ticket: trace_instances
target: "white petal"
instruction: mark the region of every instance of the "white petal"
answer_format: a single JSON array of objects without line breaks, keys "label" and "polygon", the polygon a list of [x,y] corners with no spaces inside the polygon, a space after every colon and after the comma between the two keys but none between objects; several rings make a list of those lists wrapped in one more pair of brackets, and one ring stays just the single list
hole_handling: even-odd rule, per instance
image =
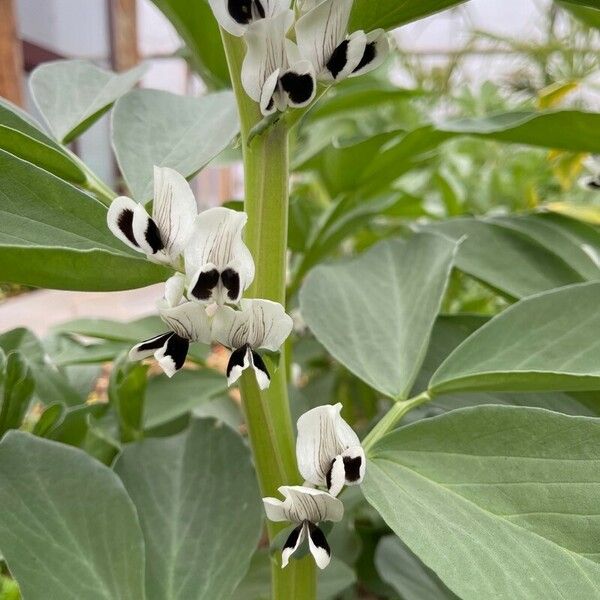
[{"label": "white petal", "polygon": [[194,231],[185,250],[185,268],[188,275],[194,274],[203,269],[210,263],[221,273],[234,261],[240,272],[240,279],[244,280],[244,289],[250,285],[254,277],[254,262],[250,253],[242,239],[242,232],[247,220],[246,213],[222,207],[216,207],[205,211],[197,216],[194,225]]},{"label": "white petal", "polygon": [[233,35],[238,37],[244,35],[249,24],[264,17],[271,17],[289,6],[289,0],[237,0],[237,3],[230,3],[229,0],[209,0],[210,5],[217,20],[221,27]]},{"label": "white petal", "polygon": [[280,69],[276,69],[266,80],[261,91],[260,104],[261,113],[265,116],[272,114],[278,110],[280,110],[281,102],[280,93],[278,87]]},{"label": "white petal", "polygon": [[158,258],[160,255],[164,256],[164,245],[161,234],[156,224],[146,211],[142,205],[138,204],[134,212],[132,228],[134,237],[148,257]]},{"label": "white petal", "polygon": [[165,303],[159,304],[159,312],[160,316],[178,336],[193,341],[207,344],[211,342],[211,322],[202,305],[192,302],[186,302],[175,307],[170,307]]},{"label": "white petal", "polygon": [[322,80],[330,82],[337,81],[341,81],[348,77],[358,66],[364,54],[367,43],[367,37],[363,31],[356,31],[351,34],[336,50],[335,58],[330,61],[321,78]]},{"label": "white petal", "polygon": [[259,389],[263,390],[267,389],[270,385],[270,375],[264,362],[261,356],[257,352],[250,351],[250,362],[256,378]]},{"label": "white petal", "polygon": [[226,371],[228,386],[233,385],[241,376],[244,370],[248,368],[251,364],[252,359],[250,347],[243,346],[233,351],[229,359]]},{"label": "white petal", "polygon": [[154,353],[155,358],[166,375],[170,378],[179,370],[184,366],[189,347],[189,341],[175,334],[170,337],[165,345]]},{"label": "white petal", "polygon": [[288,521],[287,513],[283,501],[272,497],[266,497],[262,499],[264,506],[267,518],[274,522],[281,522]]},{"label": "white petal", "polygon": [[298,435],[297,437],[296,452],[299,469],[303,478],[316,485],[327,486],[327,474],[328,474],[334,459],[350,447],[360,446],[360,442],[356,434],[340,415],[343,406],[339,403],[335,405],[323,405],[306,412],[298,419],[297,426]]},{"label": "white petal", "polygon": [[361,446],[353,446],[344,451],[341,456],[344,464],[345,480],[346,485],[359,485],[363,481],[366,469],[366,459],[364,451]]},{"label": "white petal", "polygon": [[377,29],[366,35],[366,45],[360,60],[349,75],[351,77],[359,76],[369,72],[377,68],[384,62],[388,55],[390,50],[389,39],[384,29]]},{"label": "white petal", "polygon": [[180,273],[176,273],[165,282],[165,290],[164,295],[166,303],[170,307],[177,307],[182,301],[185,288],[185,279],[184,275]]},{"label": "white petal", "polygon": [[300,60],[283,73],[279,79],[279,85],[286,99],[286,103],[293,108],[298,108],[306,106],[311,103],[316,94],[316,77],[313,65],[309,60]]},{"label": "white petal", "polygon": [[156,350],[162,347],[167,343],[168,339],[172,334],[172,332],[168,332],[166,333],[160,334],[154,337],[139,343],[132,347],[129,353],[129,360],[134,361],[142,360],[151,356],[154,354]]},{"label": "white petal", "polygon": [[317,565],[321,569],[325,569],[329,564],[331,556],[330,548],[322,531],[316,525],[308,524],[308,531],[309,549]]},{"label": "white petal", "polygon": [[194,229],[194,220],[197,214],[197,204],[193,193],[186,179],[173,169],[154,166],[154,197],[152,217],[160,232],[166,254],[170,256],[173,262],[182,252]]},{"label": "white petal", "polygon": [[285,48],[285,37],[294,20],[294,13],[290,10],[285,10],[272,18],[268,18],[257,21],[248,26],[246,33],[244,37],[247,47],[247,51],[242,65],[241,78],[244,89],[253,100],[260,102],[264,84],[275,71],[287,67],[287,58]]},{"label": "white petal", "polygon": [[243,299],[240,303],[240,310],[235,310],[226,306],[222,307],[214,317],[213,326],[213,336],[214,340],[230,348],[236,349],[248,344],[254,349],[262,348],[273,351],[277,351],[291,332],[293,324],[291,317],[285,313],[283,306],[277,303],[260,299]]},{"label": "white petal", "polygon": [[326,521],[338,522],[342,519],[344,510],[342,502],[328,493],[324,491],[302,486],[280,486],[279,491],[284,497],[283,508],[288,521],[295,522],[309,521],[315,523]]},{"label": "white petal", "polygon": [[239,24],[231,17],[227,8],[228,0],[209,0],[209,3],[215,17],[220,26],[229,33],[237,37],[242,36],[247,28],[243,25]]},{"label": "white petal", "polygon": [[297,551],[306,538],[308,531],[308,523],[303,523],[293,530],[293,531],[285,542],[282,552],[282,562],[281,567],[285,568],[287,565],[291,556]]},{"label": "white petal", "polygon": [[297,41],[302,57],[308,60],[313,64],[318,77],[324,72],[326,65],[331,58],[334,51],[345,38],[350,14],[352,8],[353,0],[324,0],[298,20],[295,27]]},{"label": "white petal", "polygon": [[343,456],[339,455],[333,461],[330,471],[328,481],[328,490],[330,494],[337,497],[344,487],[345,481],[345,473]]},{"label": "white petal", "polygon": [[144,210],[142,206],[130,198],[121,196],[114,199],[109,208],[107,215],[107,223],[110,230],[117,238],[130,247],[140,252],[145,252],[136,238],[133,231],[133,221],[135,212],[140,209]]}]

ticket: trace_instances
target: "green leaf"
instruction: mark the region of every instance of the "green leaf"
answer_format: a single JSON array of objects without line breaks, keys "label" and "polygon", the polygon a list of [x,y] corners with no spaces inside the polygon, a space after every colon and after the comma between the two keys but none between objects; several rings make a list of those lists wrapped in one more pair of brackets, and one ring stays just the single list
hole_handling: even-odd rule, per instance
[{"label": "green leaf", "polygon": [[600,3],[596,3],[592,4],[593,0],[589,0],[586,4],[577,2],[558,2],[559,6],[573,15],[577,19],[587,25],[595,28],[600,29]]},{"label": "green leaf", "polygon": [[72,320],[54,327],[53,331],[57,333],[75,334],[81,336],[111,341],[120,342],[135,343],[154,336],[165,327],[164,322],[157,316],[152,316],[132,321],[120,321],[105,319],[96,319],[84,318]]},{"label": "green leaf", "polygon": [[600,283],[587,283],[566,287],[527,298],[513,305],[478,330],[466,340],[445,360],[432,377],[429,386],[434,394],[455,391],[479,390],[498,391],[544,391],[548,390],[567,391],[600,390],[600,363],[597,359],[600,342]]},{"label": "green leaf", "polygon": [[170,271],[148,261],[145,257],[128,249],[111,234],[106,224],[106,207],[90,196],[48,173],[0,150],[0,177],[2,184],[0,195],[0,250],[4,259],[0,262],[0,280],[48,288],[93,291],[121,290],[144,286],[166,279]]},{"label": "green leaf", "polygon": [[393,530],[425,564],[429,566],[454,593],[464,600],[480,600],[484,598],[529,599],[536,598],[557,599],[594,597],[600,587],[598,498],[600,493],[600,420],[591,418],[566,416],[539,409],[488,406],[459,410],[404,427],[386,436],[373,448],[362,489],[367,499]]},{"label": "green leaf", "polygon": [[24,598],[34,600],[54,600],[72,598],[95,600],[144,600],[144,544],[135,509],[117,476],[110,470],[80,450],[12,430],[1,440],[0,449],[0,547],[11,572],[19,583]]},{"label": "green leaf", "polygon": [[445,221],[426,226],[424,230],[437,232],[456,240],[466,237],[460,247],[456,259],[457,268],[511,298],[519,298],[550,289],[584,281],[583,277],[554,252],[553,248],[543,246],[530,235],[525,234],[514,227],[507,227],[497,223],[468,218],[462,218]]},{"label": "green leaf", "polygon": [[153,165],[173,168],[186,177],[192,176],[227,147],[239,130],[237,110],[233,93],[228,91],[210,94],[200,98],[185,97],[157,90],[135,90],[122,97],[116,104],[112,115],[113,143],[118,162],[126,182],[135,199],[143,203],[153,197]]},{"label": "green leaf", "polygon": [[35,386],[35,381],[25,358],[18,352],[12,352],[7,357],[0,349],[0,388],[1,392],[0,419],[0,438],[7,430],[21,427],[23,419],[29,406]]},{"label": "green leaf", "polygon": [[246,572],[260,536],[262,527],[262,508],[248,449],[238,435],[226,427],[216,427],[212,420],[194,420],[187,431],[177,436],[163,439],[150,439],[126,447],[115,466],[137,508],[146,540],[146,587],[148,600],[210,600],[229,597]]},{"label": "green leaf", "polygon": [[218,25],[207,0],[200,0],[191,3],[187,0],[152,0],[153,4],[159,8],[170,21],[186,44],[191,54],[191,63],[209,87],[220,88],[231,86],[228,68]]},{"label": "green leaf", "polygon": [[127,354],[123,354],[116,362],[111,373],[108,390],[109,400],[117,412],[121,441],[125,443],[139,439],[142,435],[144,408],[144,403],[146,392],[148,366],[141,363],[132,363],[128,361]]},{"label": "green leaf", "polygon": [[[489,404],[495,404],[544,408],[569,415],[592,416],[600,416],[600,403],[597,398],[587,401],[579,396],[560,392],[546,392],[542,393],[522,392],[456,392],[434,397],[432,401],[422,407],[421,415],[430,416],[459,408]],[[439,316],[434,326],[427,354],[410,396],[415,396],[426,390],[432,375],[442,363],[460,344],[489,320],[484,317],[469,315]],[[409,418],[417,415],[417,410],[410,412]]]},{"label": "green leaf", "polygon": [[158,426],[173,420],[189,412],[200,405],[212,400],[227,389],[225,376],[209,369],[201,370],[185,370],[177,374],[176,378],[170,379],[165,375],[160,375],[152,378],[149,382],[147,392],[144,420],[146,429]]},{"label": "green leaf", "polygon": [[[248,572],[232,596],[230,600],[269,600],[271,588],[270,559],[268,550],[262,548],[254,554]],[[333,556],[329,565],[325,570],[317,572],[317,600],[330,600],[338,597],[346,589],[355,583],[356,577],[352,569],[342,561]]]},{"label": "green leaf", "polygon": [[300,304],[303,317],[317,338],[333,356],[358,377],[382,393],[393,398],[405,398],[410,390],[426,353],[429,337],[443,298],[457,245],[445,238],[430,234],[417,234],[407,241],[396,239],[382,242],[356,259],[318,267],[309,273],[300,292]]},{"label": "green leaf", "polygon": [[44,63],[35,69],[31,75],[30,84],[33,99],[55,138],[66,144],[81,134],[103,115],[117,99],[129,91],[141,78],[146,70],[145,65],[140,65],[126,72],[117,74],[100,68],[89,62],[82,60],[59,60],[59,61]]},{"label": "green leaf", "polygon": [[422,0],[415,2],[408,0],[355,0],[353,7],[349,29],[351,31],[362,29],[368,31],[378,28],[392,29],[435,13],[461,4],[466,0]]},{"label": "green leaf", "polygon": [[80,167],[66,151],[42,131],[40,126],[28,115],[4,99],[0,98],[0,149],[10,153],[42,168],[64,179],[79,184],[85,183],[86,176]]},{"label": "green leaf", "polygon": [[395,536],[387,536],[381,540],[377,547],[375,558],[375,564],[378,572],[382,579],[396,590],[401,595],[403,600],[459,600],[457,596],[447,588],[434,572],[425,565]]}]

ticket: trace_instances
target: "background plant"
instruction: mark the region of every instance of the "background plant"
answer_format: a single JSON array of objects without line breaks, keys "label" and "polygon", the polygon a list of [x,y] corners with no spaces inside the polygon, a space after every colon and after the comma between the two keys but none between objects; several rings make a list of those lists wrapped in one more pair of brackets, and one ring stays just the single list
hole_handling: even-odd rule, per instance
[{"label": "background plant", "polygon": [[[32,86],[40,108],[49,85],[68,97],[83,87],[95,101],[78,109],[75,123],[60,96],[44,111],[51,133],[10,105],[0,105],[0,169],[2,173],[1,280],[29,285],[84,290],[126,289],[164,280],[166,271],[119,245],[105,228],[106,208],[115,195],[63,145],[112,106],[113,144],[126,185],[137,201],[151,200],[152,165],[164,163],[190,177],[232,143],[245,151],[249,246],[258,252],[254,295],[287,301],[288,310],[298,309],[308,327],[296,329],[269,396],[260,396],[251,379],[245,379],[246,416],[225,392],[218,352],[193,347],[188,368],[171,382],[146,366],[127,363],[122,353],[162,328],[155,317],[129,323],[84,320],[66,324],[41,341],[24,329],[2,334],[0,434],[11,428],[0,444],[0,549],[25,598],[261,598],[269,596],[269,565],[273,565],[274,596],[310,598],[313,574],[309,560],[293,561],[283,573],[277,566],[279,548],[262,537],[262,512],[249,452],[239,435],[265,410],[278,428],[287,484],[296,478],[291,421],[281,400],[288,387],[293,418],[316,404],[343,402],[344,416],[364,438],[370,460],[365,485],[345,491],[346,517],[329,535],[335,559],[319,579],[318,596],[414,598],[534,598],[593,597],[597,592],[598,409],[599,257],[597,194],[580,186],[586,155],[600,152],[600,117],[572,99],[580,82],[597,69],[598,7],[592,2],[557,5],[548,16],[547,45],[528,47],[508,39],[494,42],[523,58],[523,67],[510,81],[487,83],[479,91],[465,90],[456,76],[465,53],[449,58],[447,68],[431,70],[400,50],[394,57],[407,65],[416,85],[409,90],[394,86],[384,71],[336,86],[295,124],[283,122],[248,139],[261,115],[243,99],[239,142],[234,93],[218,90],[198,100],[150,90],[130,90],[138,73],[115,77],[79,63],[40,68]],[[210,86],[226,88],[230,78],[208,5],[156,0],[187,42],[190,59]],[[423,2],[418,10],[382,0],[376,3],[356,1],[352,21],[356,28],[394,27],[455,3]],[[268,270],[259,225],[287,233],[291,257],[287,290],[281,270]],[[283,474],[265,470],[274,455],[261,430],[249,430],[263,491]],[[291,125],[289,228],[284,227],[287,181],[280,178],[286,126]],[[232,73],[244,47],[225,36]],[[406,425],[375,442],[403,416]],[[272,189],[269,207],[259,202],[263,188]],[[12,579],[5,578],[1,593],[15,594]],[[106,87],[113,92],[98,99],[93,90]],[[566,20],[565,7],[578,19]]]}]

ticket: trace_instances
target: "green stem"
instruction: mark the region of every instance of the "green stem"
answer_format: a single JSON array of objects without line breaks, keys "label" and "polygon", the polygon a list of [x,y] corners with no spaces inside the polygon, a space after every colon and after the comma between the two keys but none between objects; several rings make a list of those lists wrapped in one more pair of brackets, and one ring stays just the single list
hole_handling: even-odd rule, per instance
[{"label": "green stem", "polygon": [[[248,215],[248,222],[245,229],[245,241],[253,256],[256,268],[255,278],[247,296],[267,299],[285,304],[287,251],[289,163],[288,154],[288,129],[283,119],[250,140],[250,133],[261,119],[259,108],[244,92],[240,79],[241,67],[245,51],[244,41],[221,32],[240,118],[245,180],[245,210]],[[273,372],[269,389],[261,392],[258,388],[253,372],[246,371],[241,378],[242,402],[260,488],[263,496],[279,496],[277,490],[280,485],[292,485],[301,483],[295,459],[294,437],[289,406],[286,371],[285,349],[282,349],[279,368]],[[314,600],[316,596],[316,578],[314,564],[310,556],[290,563],[284,571],[280,566],[280,554],[272,562],[272,599],[277,600]],[[269,537],[271,541],[286,524],[267,522]]]},{"label": "green stem", "polygon": [[400,421],[403,416],[416,407],[431,400],[430,394],[426,391],[418,395],[405,401],[396,402],[392,407],[370,432],[363,441],[362,445],[366,454],[373,447],[376,442],[393,429],[396,424]]}]

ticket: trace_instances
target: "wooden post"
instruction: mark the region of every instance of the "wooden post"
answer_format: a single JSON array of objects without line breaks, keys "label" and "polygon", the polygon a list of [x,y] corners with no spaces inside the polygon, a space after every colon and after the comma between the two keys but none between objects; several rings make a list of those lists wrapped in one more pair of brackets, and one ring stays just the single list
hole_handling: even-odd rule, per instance
[{"label": "wooden post", "polygon": [[138,48],[137,31],[137,19],[136,0],[108,0],[110,23],[111,58],[112,68],[116,71],[121,71],[129,69],[137,65],[140,59]]},{"label": "wooden post", "polygon": [[6,98],[19,106],[23,106],[23,91],[22,87],[23,63],[22,45],[17,33],[15,10],[13,0],[0,0],[0,96]]}]

